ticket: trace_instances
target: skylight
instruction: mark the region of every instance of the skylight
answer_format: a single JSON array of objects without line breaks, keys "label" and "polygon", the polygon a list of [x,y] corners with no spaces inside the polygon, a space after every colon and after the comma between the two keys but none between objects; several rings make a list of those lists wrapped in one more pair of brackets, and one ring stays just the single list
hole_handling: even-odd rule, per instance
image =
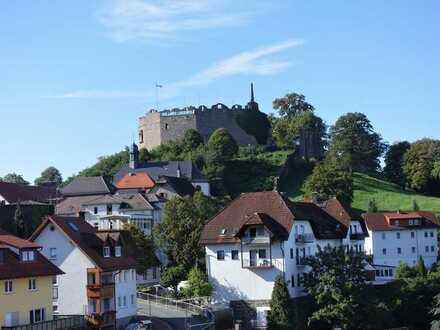
[{"label": "skylight", "polygon": [[73,230],[77,232],[79,231],[79,228],[76,226],[77,225],[71,222],[68,222],[69,227]]}]

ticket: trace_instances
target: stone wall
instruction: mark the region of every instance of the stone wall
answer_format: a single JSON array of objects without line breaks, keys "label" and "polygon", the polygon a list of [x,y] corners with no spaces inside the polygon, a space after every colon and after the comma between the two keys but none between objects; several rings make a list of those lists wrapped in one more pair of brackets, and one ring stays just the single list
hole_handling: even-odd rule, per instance
[{"label": "stone wall", "polygon": [[139,149],[145,148],[149,150],[161,144],[161,116],[159,112],[149,112],[144,116],[139,118]]}]

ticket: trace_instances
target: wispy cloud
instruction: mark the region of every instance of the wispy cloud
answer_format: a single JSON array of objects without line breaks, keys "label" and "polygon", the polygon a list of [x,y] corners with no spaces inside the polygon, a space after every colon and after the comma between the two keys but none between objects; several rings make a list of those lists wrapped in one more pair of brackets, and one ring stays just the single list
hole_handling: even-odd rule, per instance
[{"label": "wispy cloud", "polygon": [[[273,58],[273,56],[303,44],[303,40],[288,40],[283,42],[277,43],[252,50],[239,53],[230,57],[226,58],[195,74],[184,80],[166,83],[160,94],[161,100],[168,99],[178,96],[184,89],[200,86],[207,85],[221,79],[238,75],[273,75],[286,70],[292,65],[292,61],[281,60]],[[53,98],[128,98],[133,97],[152,98],[155,94],[154,89],[149,88],[144,91],[119,91],[115,90],[111,91],[94,90],[90,91],[82,90],[67,93],[56,96]]]},{"label": "wispy cloud", "polygon": [[152,40],[169,40],[175,37],[180,32],[201,30],[225,27],[231,27],[241,25],[247,21],[249,14],[247,13],[228,14],[226,11],[231,0],[153,0],[149,1],[139,0],[113,0],[110,6],[106,7],[99,16],[100,22],[106,26],[110,31],[112,37],[117,41],[122,42],[135,39]]}]

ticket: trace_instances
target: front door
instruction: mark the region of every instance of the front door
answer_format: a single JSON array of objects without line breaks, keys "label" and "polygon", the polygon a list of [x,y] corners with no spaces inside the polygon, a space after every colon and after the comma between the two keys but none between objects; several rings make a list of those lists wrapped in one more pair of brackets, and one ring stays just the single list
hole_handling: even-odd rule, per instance
[{"label": "front door", "polygon": [[257,265],[258,251],[259,250],[251,250],[249,251],[250,255],[250,264],[251,268],[252,266],[256,266]]}]

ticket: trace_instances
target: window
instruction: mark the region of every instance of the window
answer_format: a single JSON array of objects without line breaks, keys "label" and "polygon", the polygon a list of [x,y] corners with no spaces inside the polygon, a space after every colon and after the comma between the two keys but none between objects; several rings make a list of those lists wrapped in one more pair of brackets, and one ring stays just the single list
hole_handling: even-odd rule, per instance
[{"label": "window", "polygon": [[256,237],[256,232],[257,234],[256,228],[250,228],[249,231],[249,235],[251,238]]},{"label": "window", "polygon": [[165,129],[168,130],[169,129],[169,125],[167,122],[165,125]]},{"label": "window", "polygon": [[259,254],[259,258],[261,259],[265,259],[266,257],[266,249],[259,249],[258,254]]},{"label": "window", "polygon": [[412,253],[416,253],[416,247],[412,247]]},{"label": "window", "polygon": [[294,257],[294,255],[293,248],[290,248],[290,258],[293,259]]},{"label": "window", "polygon": [[96,207],[94,207],[93,212],[95,214],[99,213],[98,212],[98,208]]},{"label": "window", "polygon": [[264,236],[265,234],[265,232],[264,227],[260,226],[261,227],[257,227],[257,236]]},{"label": "window", "polygon": [[425,231],[424,233],[424,237],[427,238],[428,236],[428,232]]},{"label": "window", "polygon": [[425,252],[429,252],[429,246],[425,246]]},{"label": "window", "polygon": [[53,307],[53,313],[58,313],[58,305],[54,304]]},{"label": "window", "polygon": [[107,215],[111,215],[112,213],[112,204],[108,204],[110,205],[107,205]]},{"label": "window", "polygon": [[127,296],[123,296],[123,307],[126,307],[127,306],[126,297]]},{"label": "window", "polygon": [[217,260],[223,260],[225,259],[225,255],[224,250],[218,250],[217,253]]},{"label": "window", "polygon": [[11,280],[8,280],[4,281],[4,293],[7,293],[8,294],[13,292],[13,281]]},{"label": "window", "polygon": [[107,246],[103,248],[103,256],[106,257],[110,257],[110,247]]},{"label": "window", "polygon": [[122,305],[122,301],[120,296],[118,296],[118,307],[121,307]]},{"label": "window", "polygon": [[301,275],[299,272],[297,275],[297,286],[302,286],[302,280]]},{"label": "window", "polygon": [[124,270],[126,271],[123,271],[124,277],[124,282],[127,282],[128,278],[128,270]]},{"label": "window", "polygon": [[430,232],[430,237],[434,237],[434,232]]},{"label": "window", "polygon": [[157,279],[157,268],[155,267],[153,267],[152,272],[152,276],[153,280]]},{"label": "window", "polygon": [[139,143],[143,143],[144,141],[144,137],[143,130],[140,130],[139,133]]},{"label": "window", "polygon": [[382,239],[385,240],[386,238],[386,234],[384,233],[382,233]]},{"label": "window", "polygon": [[53,287],[52,294],[53,298],[52,296],[53,300],[57,300],[58,298],[58,287]]},{"label": "window", "polygon": [[393,275],[393,269],[389,269],[389,276],[392,277]]},{"label": "window", "polygon": [[26,250],[21,252],[21,260],[24,261],[33,261],[34,259],[34,251],[32,250]]},{"label": "window", "polygon": [[294,287],[295,285],[295,278],[293,274],[291,277],[291,287]]},{"label": "window", "polygon": [[52,285],[58,285],[57,276],[53,276],[52,279]]},{"label": "window", "polygon": [[131,294],[131,305],[134,305],[134,296],[135,295]]},{"label": "window", "polygon": [[357,225],[354,225],[354,233],[357,233]]},{"label": "window", "polygon": [[50,248],[50,259],[56,259],[57,257],[57,249],[55,248]]},{"label": "window", "polygon": [[411,232],[411,238],[415,238],[415,232]]},{"label": "window", "polygon": [[115,255],[116,257],[120,257],[122,254],[122,247],[120,246],[116,246],[115,249]]},{"label": "window", "polygon": [[30,318],[30,322],[31,324],[45,321],[45,309],[43,308],[39,309],[32,310],[29,312]]},{"label": "window", "polygon": [[388,277],[389,275],[388,269],[385,269],[384,272],[385,276]]},{"label": "window", "polygon": [[232,260],[238,260],[239,258],[239,251],[237,250],[232,250],[231,252],[231,256]]},{"label": "window", "polygon": [[385,247],[384,249],[383,247],[382,251],[383,255],[386,255],[386,251],[387,252]]},{"label": "window", "polygon": [[402,252],[400,247],[397,248],[397,253],[400,254],[402,253],[400,252]]},{"label": "window", "polygon": [[395,226],[399,226],[400,225],[400,221],[399,220],[395,220]]},{"label": "window", "polygon": [[399,239],[400,239],[401,235],[400,232],[396,232],[396,238]]},{"label": "window", "polygon": [[379,277],[381,276],[380,270],[376,270],[376,276]]},{"label": "window", "polygon": [[28,284],[28,289],[31,291],[36,291],[37,289],[36,283],[36,279],[34,277],[33,279],[29,279]]},{"label": "window", "polygon": [[435,252],[435,246],[431,246],[431,252]]}]

